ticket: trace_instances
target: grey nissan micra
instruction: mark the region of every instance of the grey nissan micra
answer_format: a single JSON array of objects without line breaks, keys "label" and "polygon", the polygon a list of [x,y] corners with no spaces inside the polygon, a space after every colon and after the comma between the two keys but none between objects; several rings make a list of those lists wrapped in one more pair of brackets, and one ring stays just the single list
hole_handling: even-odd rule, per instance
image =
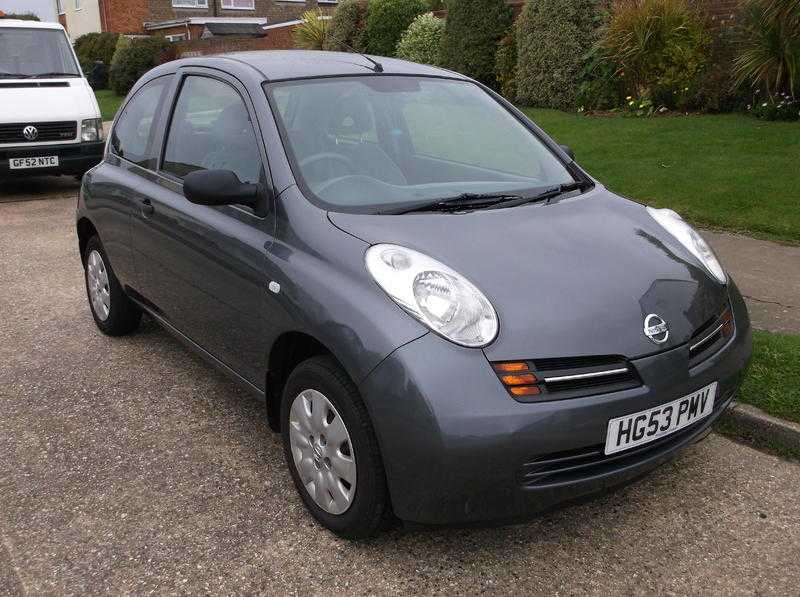
[{"label": "grey nissan micra", "polygon": [[649,208],[610,192],[577,165],[568,149],[557,144],[510,103],[482,85],[456,73],[397,60],[338,53],[274,51],[185,59],[157,67],[136,83],[113,124],[102,163],[84,176],[77,212],[77,230],[91,312],[100,331],[113,336],[134,332],[144,312],[265,402],[271,428],[282,433],[287,464],[302,500],[317,521],[343,537],[366,538],[392,519],[427,524],[518,521],[563,502],[625,484],[661,464],[704,435],[735,396],[751,352],[750,323],[740,293],[704,240],[673,211]]}]

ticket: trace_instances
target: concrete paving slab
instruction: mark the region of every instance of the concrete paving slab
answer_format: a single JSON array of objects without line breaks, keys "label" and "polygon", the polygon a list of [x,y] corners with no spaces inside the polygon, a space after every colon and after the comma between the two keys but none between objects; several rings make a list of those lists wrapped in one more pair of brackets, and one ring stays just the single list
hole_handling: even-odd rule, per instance
[{"label": "concrete paving slab", "polygon": [[97,332],[88,311],[74,239],[72,198],[0,205],[0,586],[9,594],[178,593],[334,593],[649,594],[795,594],[800,583],[800,466],[712,435],[638,483],[614,494],[549,514],[527,524],[499,529],[392,531],[371,542],[355,544],[338,539],[316,526],[305,512],[284,465],[279,437],[268,431],[263,407],[187,351],[149,320],[133,337],[110,339]]},{"label": "concrete paving slab", "polygon": [[716,252],[745,297],[753,324],[756,328],[779,332],[800,333],[800,247],[785,245],[735,234],[703,231],[703,235]]}]

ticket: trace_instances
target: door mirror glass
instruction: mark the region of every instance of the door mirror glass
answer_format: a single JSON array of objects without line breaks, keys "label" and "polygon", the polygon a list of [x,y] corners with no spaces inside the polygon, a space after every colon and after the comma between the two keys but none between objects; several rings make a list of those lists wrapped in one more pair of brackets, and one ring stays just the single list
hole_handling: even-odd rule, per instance
[{"label": "door mirror glass", "polygon": [[230,170],[199,170],[187,174],[184,178],[184,195],[190,202],[201,205],[217,206],[226,205],[255,205],[258,199],[259,189],[258,184],[242,183],[234,172]]}]

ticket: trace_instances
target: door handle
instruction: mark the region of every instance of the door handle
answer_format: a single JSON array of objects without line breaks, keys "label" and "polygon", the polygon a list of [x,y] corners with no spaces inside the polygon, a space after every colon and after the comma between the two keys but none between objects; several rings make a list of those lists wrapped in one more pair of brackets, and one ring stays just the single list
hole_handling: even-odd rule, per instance
[{"label": "door handle", "polygon": [[148,217],[154,215],[155,209],[150,199],[143,199],[141,202],[141,212],[144,217]]}]

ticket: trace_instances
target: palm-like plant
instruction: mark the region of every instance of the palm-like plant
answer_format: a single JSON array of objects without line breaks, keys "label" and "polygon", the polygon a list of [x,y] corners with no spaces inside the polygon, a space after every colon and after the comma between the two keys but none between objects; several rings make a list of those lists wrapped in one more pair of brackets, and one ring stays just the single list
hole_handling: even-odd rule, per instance
[{"label": "palm-like plant", "polygon": [[307,11],[301,16],[302,22],[295,30],[295,44],[300,48],[321,50],[324,46],[327,38],[330,18],[324,14],[320,9]]},{"label": "palm-like plant", "polygon": [[744,10],[743,34],[740,47],[734,60],[735,85],[748,83],[753,87],[765,89],[770,96],[785,92],[795,97],[800,90],[800,2],[796,0],[748,0]]}]

